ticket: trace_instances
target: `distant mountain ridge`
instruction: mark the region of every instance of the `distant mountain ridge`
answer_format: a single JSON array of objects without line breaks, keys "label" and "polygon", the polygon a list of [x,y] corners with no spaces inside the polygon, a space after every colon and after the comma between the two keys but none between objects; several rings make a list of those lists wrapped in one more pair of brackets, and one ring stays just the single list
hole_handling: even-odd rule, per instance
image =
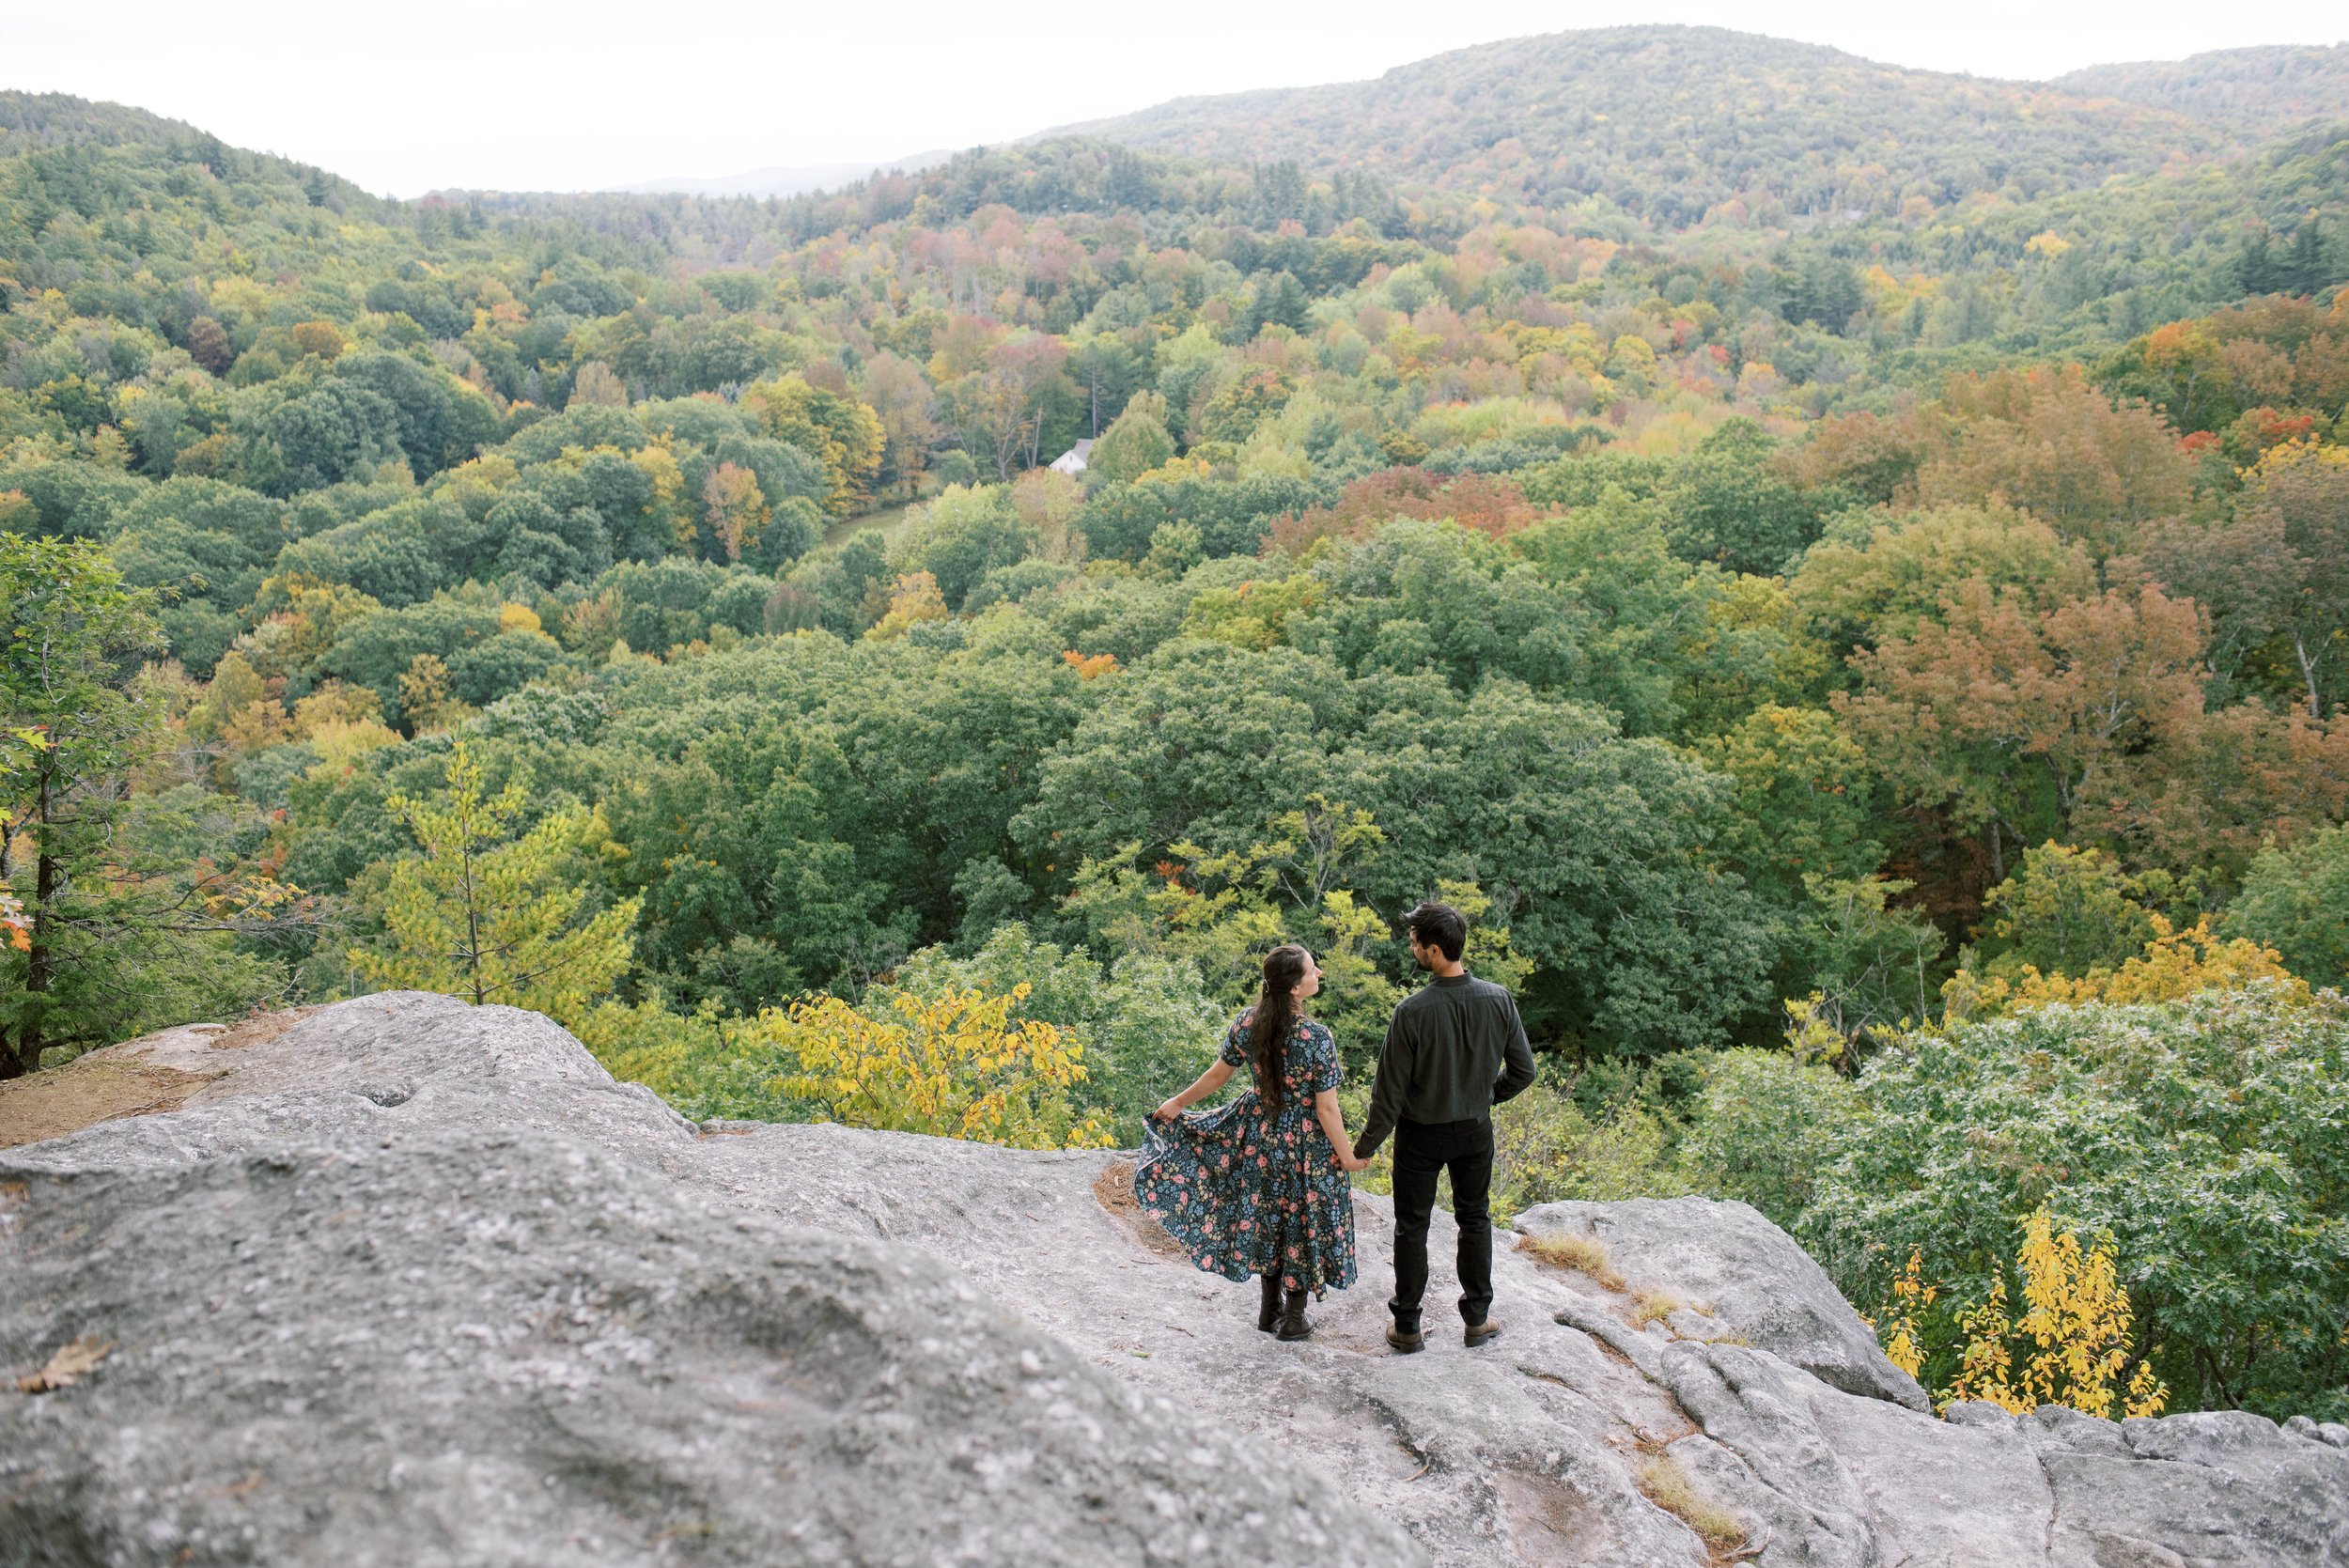
[{"label": "distant mountain ridge", "polygon": [[2263,128],[2279,128],[2307,120],[2349,117],[2349,42],[2326,46],[2272,46],[2204,53],[2182,60],[2108,64],[2087,68],[2054,79],[2049,85],[2087,97],[2118,99],[2185,114],[2211,122]]},{"label": "distant mountain ridge", "polygon": [[[1985,193],[2025,199],[2247,151],[2275,132],[2313,119],[2349,118],[2349,45],[2261,47],[2206,53],[2181,61],[2101,64],[2037,84],[1886,66],[1833,48],[1713,27],[1639,25],[1537,35],[1472,46],[1398,66],[1373,80],[1173,100],[1123,116],[1042,130],[1015,146],[1081,134],[1138,150],[1227,166],[1293,163],[1307,174],[1374,173],[1395,185],[1486,194],[1555,210],[1595,201],[1661,227],[1689,226],[1714,214],[1793,223],[1942,208]],[[56,94],[0,90],[0,154],[70,144],[217,146],[203,129],[138,109]],[[787,197],[852,186],[894,170],[912,174],[946,163],[949,148],[882,160],[766,165],[722,177],[669,176],[576,194]]]},{"label": "distant mountain ridge", "polygon": [[1915,195],[1939,207],[1982,192],[2089,189],[2112,177],[2243,150],[2240,132],[2160,106],[2087,98],[2055,87],[1885,66],[1830,48],[1713,28],[1637,25],[1546,35],[1474,46],[1396,68],[1373,81],[1173,101],[1134,114],[1062,128],[1145,150],[1241,163],[1293,160],[1309,172],[1367,167],[1400,182],[1488,191],[1554,208],[1600,196],[1665,225],[1691,224],[1725,202],[1777,203],[1795,215],[1892,210]]},{"label": "distant mountain ridge", "polygon": [[934,149],[899,158],[794,165],[770,165],[716,178],[667,177],[610,188],[616,194],[679,194],[717,197],[739,196],[787,196],[837,187],[886,172],[914,172],[942,163],[954,156],[955,149]]}]

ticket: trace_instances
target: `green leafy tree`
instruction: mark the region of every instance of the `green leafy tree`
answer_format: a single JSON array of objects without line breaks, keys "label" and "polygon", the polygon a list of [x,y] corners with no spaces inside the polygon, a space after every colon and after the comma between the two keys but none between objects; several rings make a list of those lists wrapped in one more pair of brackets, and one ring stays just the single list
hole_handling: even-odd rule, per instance
[{"label": "green leafy tree", "polygon": [[2226,935],[2252,939],[2276,949],[2291,972],[2315,985],[2349,990],[2349,825],[2326,828],[2289,846],[2265,847],[2254,860],[2245,877],[2242,891],[2227,909],[2222,928]]},{"label": "green leafy tree", "polygon": [[901,573],[927,572],[933,577],[948,609],[957,611],[989,570],[1015,564],[1029,554],[1038,542],[1038,533],[1017,513],[1008,488],[998,486],[969,488],[949,485],[911,523],[898,548]]},{"label": "green leafy tree", "polygon": [[[1095,485],[1126,485],[1170,461],[1175,455],[1175,445],[1160,416],[1139,396],[1109,427],[1087,455],[1086,481]],[[1162,408],[1162,401],[1152,396],[1147,400]]]},{"label": "green leafy tree", "polygon": [[1985,895],[1989,939],[1983,972],[1990,976],[2017,976],[2026,965],[2048,975],[2083,976],[2097,969],[2112,970],[2139,955],[2153,938],[2159,893],[2169,891],[2169,878],[2158,874],[2150,880],[2128,876],[2110,856],[2093,847],[2076,848],[2050,841],[2027,850],[2018,873]]},{"label": "green leafy tree", "polygon": [[571,879],[568,862],[604,844],[608,833],[599,809],[561,807],[518,836],[514,831],[530,799],[527,784],[518,777],[493,797],[485,793],[484,768],[462,741],[451,749],[443,772],[445,794],[436,800],[393,794],[385,809],[412,832],[420,851],[392,863],[370,911],[383,925],[383,944],[350,949],[350,962],[371,986],[443,991],[479,1004],[493,1002],[538,1011],[568,1024],[582,1018],[592,1002],[604,997],[629,968],[639,901],[630,898],[596,910],[588,888]]},{"label": "green leafy tree", "polygon": [[1735,795],[1719,840],[1723,857],[1755,886],[1790,904],[1804,898],[1807,877],[1851,878],[1868,876],[1882,861],[1882,788],[1866,752],[1838,726],[1832,715],[1818,709],[1767,705],[1754,710],[1732,730],[1702,740],[1695,750],[1710,769],[1731,781]]},{"label": "green leafy tree", "polygon": [[2110,1240],[2136,1315],[2136,1343],[2186,1408],[2240,1407],[2337,1419],[2349,1405],[2349,1349],[2341,1304],[2349,1299],[2349,1251],[2341,1241],[2349,1191],[2349,1157],[2338,1133],[2349,1102],[2349,1008],[2271,982],[2161,1003],[2045,1007],[1919,1033],[1870,1062],[1858,1079],[1861,1113],[1842,1122],[1795,1232],[1855,1301],[1885,1300],[1890,1278],[1917,1249],[1924,1276],[1942,1284],[1942,1316],[1924,1323],[1925,1379],[1935,1388],[1950,1383],[1963,1341],[1956,1315],[1989,1297],[2020,1220],[2046,1207],[2063,1229]]},{"label": "green leafy tree", "polygon": [[158,844],[144,831],[157,815],[130,794],[133,774],[152,758],[163,737],[162,703],[137,672],[160,648],[149,595],[130,588],[92,544],[0,533],[0,598],[8,629],[0,649],[0,883],[9,897],[7,941],[0,941],[0,1079],[39,1068],[45,1051],[78,1051],[149,1026],[241,1011],[272,987],[254,958],[232,948],[236,933],[259,931],[296,912],[297,894],[253,877],[223,847],[199,858],[182,845]]},{"label": "green leafy tree", "polygon": [[73,981],[95,978],[113,934],[91,923],[104,906],[102,870],[117,826],[123,776],[154,742],[160,716],[131,691],[130,673],[159,646],[148,596],[127,589],[102,554],[86,542],[33,538],[0,533],[0,605],[6,605],[8,631],[0,650],[0,719],[15,741],[6,780],[12,831],[30,844],[29,869],[8,863],[13,840],[0,846],[0,860],[22,914],[11,924],[17,938],[4,953],[7,984],[0,999],[0,1077],[34,1071],[50,1043],[86,1043],[87,1021],[72,1004]]}]

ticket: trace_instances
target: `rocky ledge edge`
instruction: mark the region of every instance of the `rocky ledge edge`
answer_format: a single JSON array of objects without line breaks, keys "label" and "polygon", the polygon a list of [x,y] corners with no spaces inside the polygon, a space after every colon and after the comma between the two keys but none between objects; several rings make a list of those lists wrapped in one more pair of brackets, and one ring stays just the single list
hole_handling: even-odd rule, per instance
[{"label": "rocky ledge edge", "polygon": [[[1118,1155],[1027,1152],[832,1126],[693,1124],[605,1072],[572,1037],[538,1015],[395,992],[230,1029],[198,1025],[116,1047],[0,1094],[0,1560],[62,1564],[337,1564],[1527,1563],[2349,1567],[2349,1432],[2227,1412],[2112,1423],[2053,1408],[2021,1419],[1968,1405],[1937,1421],[1807,1255],[1748,1206],[1698,1200],[1548,1205],[1518,1217],[1518,1242],[1578,1235],[1605,1245],[1611,1282],[1504,1245],[1496,1259],[1501,1338],[1474,1351],[1440,1333],[1420,1356],[1389,1356],[1381,1336],[1390,1208],[1358,1198],[1363,1281],[1323,1301],[1314,1340],[1283,1346],[1252,1330],[1253,1289],[1195,1272],[1133,1208]],[[1429,1318],[1456,1288],[1439,1261]]]}]

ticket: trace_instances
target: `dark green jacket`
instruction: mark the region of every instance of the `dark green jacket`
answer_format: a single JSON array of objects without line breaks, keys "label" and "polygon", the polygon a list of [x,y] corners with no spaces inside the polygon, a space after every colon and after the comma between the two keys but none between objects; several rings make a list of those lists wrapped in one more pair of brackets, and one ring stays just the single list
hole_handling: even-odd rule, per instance
[{"label": "dark green jacket", "polygon": [[1395,1009],[1377,1065],[1368,1119],[1354,1146],[1357,1157],[1369,1157],[1401,1119],[1421,1124],[1444,1124],[1486,1118],[1492,1106],[1514,1097],[1534,1079],[1536,1065],[1514,1000],[1503,986],[1465,974],[1435,979]]}]

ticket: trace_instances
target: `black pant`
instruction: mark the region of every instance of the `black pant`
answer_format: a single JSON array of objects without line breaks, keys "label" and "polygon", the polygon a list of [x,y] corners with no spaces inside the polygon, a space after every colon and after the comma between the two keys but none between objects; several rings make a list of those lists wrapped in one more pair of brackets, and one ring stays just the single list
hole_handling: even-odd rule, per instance
[{"label": "black pant", "polygon": [[1416,1330],[1428,1275],[1426,1242],[1439,1173],[1450,1172],[1454,1211],[1458,1228],[1456,1268],[1462,1290],[1459,1305],[1463,1319],[1471,1326],[1485,1321],[1492,1300],[1489,1197],[1493,1157],[1492,1130],[1486,1119],[1435,1125],[1401,1121],[1396,1127],[1392,1187],[1395,1216],[1395,1291],[1390,1307],[1400,1327]]}]

